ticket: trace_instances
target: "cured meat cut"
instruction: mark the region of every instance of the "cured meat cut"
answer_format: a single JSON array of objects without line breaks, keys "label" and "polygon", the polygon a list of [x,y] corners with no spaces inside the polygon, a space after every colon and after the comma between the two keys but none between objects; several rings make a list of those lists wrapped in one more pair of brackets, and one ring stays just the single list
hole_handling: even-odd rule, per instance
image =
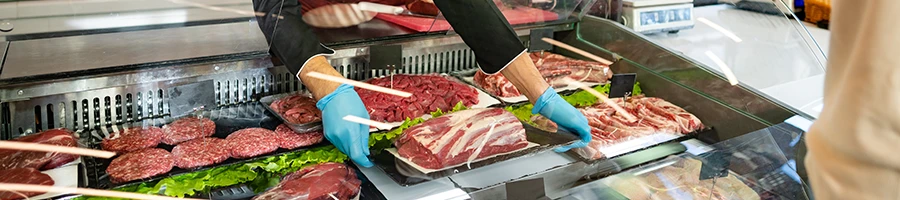
[{"label": "cured meat cut", "polygon": [[[9,169],[0,169],[0,183],[23,184],[27,184],[51,186],[55,183],[50,176],[32,168],[11,168]],[[31,197],[45,193],[42,192],[26,192],[22,191],[12,192],[0,189],[0,200],[11,200],[26,199],[26,197]]]},{"label": "cured meat cut", "polygon": [[[607,65],[597,62],[579,60],[570,58],[557,54],[546,52],[536,52],[530,54],[531,59],[546,81],[554,87],[569,85],[561,80],[566,77],[582,82],[604,83],[612,77],[612,73]],[[522,95],[509,80],[499,73],[488,75],[478,70],[475,75],[473,82],[488,93],[502,97],[513,97]]]},{"label": "cured meat cut", "polygon": [[122,183],[135,180],[142,179],[165,173],[171,170],[174,165],[174,159],[171,153],[163,149],[155,148],[149,148],[128,153],[120,156],[112,160],[106,170],[107,174],[110,176],[110,180],[114,183]]},{"label": "cured meat cut", "polygon": [[142,149],[155,147],[158,145],[165,135],[161,128],[151,126],[149,127],[136,127],[128,128],[119,132],[112,133],[107,137],[102,140],[101,145],[102,149],[119,153],[125,153]]},{"label": "cured meat cut", "polygon": [[324,133],[320,130],[311,132],[303,133],[298,133],[294,131],[284,124],[277,126],[275,132],[279,141],[279,147],[286,149],[293,149],[301,147],[308,146],[319,143],[324,139]]},{"label": "cured meat cut", "polygon": [[286,175],[280,183],[271,189],[253,198],[255,200],[327,200],[336,199],[345,200],[353,198],[359,194],[361,181],[356,176],[354,170],[343,164],[335,163],[325,163],[304,168],[296,172]]},{"label": "cured meat cut", "polygon": [[227,148],[222,148],[226,143],[225,139],[215,138],[200,138],[184,142],[176,146],[172,150],[172,154],[174,158],[174,165],[180,168],[187,169],[211,165],[222,162],[230,157],[230,150]]},{"label": "cured meat cut", "polygon": [[196,138],[209,137],[215,133],[215,123],[211,120],[207,118],[197,117],[186,117],[173,121],[173,122],[163,126],[165,136],[161,141],[166,144],[173,145]]},{"label": "cured meat cut", "polygon": [[249,158],[272,152],[278,149],[279,145],[278,139],[275,132],[267,129],[259,128],[246,128],[234,132],[226,137],[227,146],[230,150],[232,158]]},{"label": "cured meat cut", "polygon": [[467,107],[478,103],[478,93],[476,89],[472,87],[440,75],[408,75],[402,74],[393,76],[393,84],[391,84],[391,78],[387,77],[371,79],[365,82],[375,85],[397,89],[403,91],[414,93],[415,94],[407,98],[359,88],[355,88],[367,109],[371,120],[383,122],[397,122],[402,121],[408,118],[413,119],[434,111],[438,109],[446,111],[450,109],[459,102],[463,102]]},{"label": "cured meat cut", "polygon": [[284,118],[289,123],[298,124],[311,123],[309,122],[321,121],[321,111],[316,106],[316,101],[307,95],[301,94],[295,94],[277,100],[271,103],[270,108]]},{"label": "cured meat cut", "polygon": [[464,163],[469,160],[473,153],[477,155],[475,159],[514,151],[525,148],[528,144],[523,126],[513,114],[503,109],[497,108],[487,108],[485,109],[474,109],[459,111],[429,120],[404,130],[402,134],[395,142],[399,155],[422,167],[430,169],[439,169]]},{"label": "cured meat cut", "polygon": [[[23,168],[46,169],[52,169],[66,164],[78,158],[78,155],[65,154],[54,152],[47,152],[25,151],[0,149],[0,169]],[[78,147],[77,142],[75,138],[74,133],[66,129],[52,129],[43,132],[13,139],[13,141],[72,147]]]}]

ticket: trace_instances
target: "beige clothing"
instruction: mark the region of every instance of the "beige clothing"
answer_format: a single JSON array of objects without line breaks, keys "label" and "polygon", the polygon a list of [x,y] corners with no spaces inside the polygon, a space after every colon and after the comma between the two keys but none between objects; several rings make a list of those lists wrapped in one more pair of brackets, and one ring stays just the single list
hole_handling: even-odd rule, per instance
[{"label": "beige clothing", "polygon": [[809,149],[806,162],[811,183],[816,199],[900,199],[900,20],[895,18],[900,15],[900,0],[832,0],[831,40],[824,95],[824,109],[819,118],[813,125],[806,140]]}]

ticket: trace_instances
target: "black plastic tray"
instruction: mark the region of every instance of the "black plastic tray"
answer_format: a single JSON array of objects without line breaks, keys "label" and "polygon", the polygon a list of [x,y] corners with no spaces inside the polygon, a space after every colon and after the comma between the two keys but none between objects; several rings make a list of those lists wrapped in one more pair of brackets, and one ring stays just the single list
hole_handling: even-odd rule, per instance
[{"label": "black plastic tray", "polygon": [[286,120],[278,113],[273,110],[270,106],[276,100],[297,94],[306,95],[311,95],[306,92],[291,92],[293,93],[288,93],[273,95],[262,97],[259,101],[267,111],[280,120],[289,127],[296,132],[302,133],[314,131],[323,129],[321,121],[317,121],[308,123],[300,124],[291,123]]}]

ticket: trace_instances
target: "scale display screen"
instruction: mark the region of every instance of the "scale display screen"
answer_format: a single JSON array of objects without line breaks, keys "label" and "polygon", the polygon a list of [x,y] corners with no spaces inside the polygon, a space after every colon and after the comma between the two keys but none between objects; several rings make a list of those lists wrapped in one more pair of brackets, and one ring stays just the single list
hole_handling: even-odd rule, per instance
[{"label": "scale display screen", "polygon": [[640,13],[641,21],[641,25],[645,25],[662,24],[672,22],[684,21],[691,20],[691,8],[681,8],[679,9],[662,10],[654,11],[646,11]]}]

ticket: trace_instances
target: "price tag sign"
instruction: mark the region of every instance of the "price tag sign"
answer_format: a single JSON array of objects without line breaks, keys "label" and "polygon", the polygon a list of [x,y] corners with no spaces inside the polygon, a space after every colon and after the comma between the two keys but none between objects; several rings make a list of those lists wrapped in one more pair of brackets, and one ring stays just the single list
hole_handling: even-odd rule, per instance
[{"label": "price tag sign", "polygon": [[611,80],[610,87],[609,98],[615,98],[622,97],[631,96],[633,92],[634,85],[636,82],[636,73],[626,73],[624,74],[614,74]]},{"label": "price tag sign", "polygon": [[534,179],[531,179],[509,182],[505,184],[507,193],[507,199],[528,200],[551,200],[546,195],[543,178],[538,178]]},{"label": "price tag sign", "polygon": [[378,45],[374,46],[369,46],[369,61],[371,69],[389,69],[398,70],[402,68],[402,47],[399,45]]}]

